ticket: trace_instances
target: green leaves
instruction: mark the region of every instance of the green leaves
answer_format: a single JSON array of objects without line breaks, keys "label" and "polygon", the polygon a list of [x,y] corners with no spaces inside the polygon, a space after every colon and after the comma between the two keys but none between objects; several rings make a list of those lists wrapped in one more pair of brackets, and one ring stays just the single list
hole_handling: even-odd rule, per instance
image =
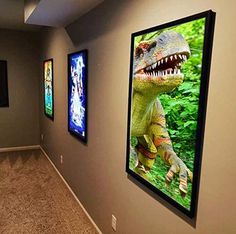
[{"label": "green leaves", "polygon": [[160,96],[160,99],[165,111],[168,130],[176,153],[188,166],[192,171],[195,152],[195,146],[197,122],[199,98],[202,61],[202,54],[204,30],[204,19],[194,21],[172,28],[174,30],[182,34],[188,42],[192,53],[190,57],[182,67],[181,70],[184,75],[184,82],[173,92],[169,94],[164,94]]},{"label": "green leaves", "polygon": [[131,137],[131,146],[134,147],[138,144],[138,141],[136,137],[132,136]]}]

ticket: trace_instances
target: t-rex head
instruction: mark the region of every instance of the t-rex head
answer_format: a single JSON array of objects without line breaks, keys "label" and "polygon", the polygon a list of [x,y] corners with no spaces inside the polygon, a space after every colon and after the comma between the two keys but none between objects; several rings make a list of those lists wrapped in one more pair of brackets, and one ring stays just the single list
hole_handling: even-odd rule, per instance
[{"label": "t-rex head", "polygon": [[134,90],[143,93],[157,95],[164,92],[170,92],[175,88],[182,83],[184,77],[180,70],[181,65],[190,55],[190,50],[188,44],[182,35],[174,31],[167,31],[162,33],[154,39],[149,41],[141,41],[135,49],[134,54],[133,77],[133,86]]}]

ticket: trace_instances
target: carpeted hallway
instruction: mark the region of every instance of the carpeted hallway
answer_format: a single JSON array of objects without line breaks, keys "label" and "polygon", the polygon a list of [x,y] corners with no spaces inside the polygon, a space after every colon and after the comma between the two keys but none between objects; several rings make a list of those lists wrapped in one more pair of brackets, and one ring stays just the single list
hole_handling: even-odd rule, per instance
[{"label": "carpeted hallway", "polygon": [[0,233],[3,234],[22,234],[28,233],[32,234],[39,233],[59,234],[78,233],[97,233],[95,229],[61,179],[55,171],[47,159],[40,150],[31,150],[27,151],[0,153]]}]

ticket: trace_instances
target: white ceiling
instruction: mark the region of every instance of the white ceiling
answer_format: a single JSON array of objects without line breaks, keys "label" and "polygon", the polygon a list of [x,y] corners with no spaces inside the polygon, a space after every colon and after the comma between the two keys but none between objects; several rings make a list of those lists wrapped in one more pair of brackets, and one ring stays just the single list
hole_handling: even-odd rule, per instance
[{"label": "white ceiling", "polygon": [[[33,2],[36,7],[34,7],[32,12],[26,12],[32,14],[26,14],[26,19],[24,19],[24,15],[25,11],[24,6],[24,0],[0,0],[0,28],[14,29],[19,30],[37,30],[42,27],[36,25],[46,26],[50,26],[59,27],[66,26],[74,21],[84,14],[85,14],[93,8],[99,4],[105,0],[36,0],[26,0],[26,2]],[[26,23],[23,22],[26,21]]]},{"label": "white ceiling", "polygon": [[33,11],[31,15],[26,19],[26,23],[31,24],[41,25],[45,26],[64,27],[71,23],[77,19],[84,14],[85,14],[93,8],[102,2],[104,1],[102,0],[41,0]]},{"label": "white ceiling", "polygon": [[0,28],[10,29],[21,30],[37,30],[39,27],[34,26],[30,25],[26,25],[24,22],[24,0],[0,0]]}]

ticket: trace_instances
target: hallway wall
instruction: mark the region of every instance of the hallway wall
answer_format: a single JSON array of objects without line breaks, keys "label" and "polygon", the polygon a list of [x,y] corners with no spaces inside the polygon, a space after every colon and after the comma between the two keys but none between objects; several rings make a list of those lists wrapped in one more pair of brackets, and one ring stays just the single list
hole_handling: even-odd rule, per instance
[{"label": "hallway wall", "polygon": [[[41,92],[40,122],[41,132],[44,136],[42,146],[75,192],[80,200],[101,230],[105,233],[113,233],[111,226],[111,214],[115,215],[117,219],[117,233],[126,234],[152,234],[156,233],[167,234],[208,234],[235,233],[236,229],[235,223],[236,211],[235,197],[236,189],[234,185],[236,157],[235,159],[234,135],[236,131],[235,122],[236,109],[235,94],[236,80],[234,76],[235,48],[236,31],[234,29],[236,25],[234,20],[236,3],[232,0],[225,1],[215,0],[204,1],[144,0],[119,1],[111,0],[105,2],[79,20],[64,29],[49,29],[42,34],[43,40],[42,60],[49,58],[54,58],[55,110],[55,118],[54,123],[43,115],[43,97]],[[125,171],[128,95],[130,48],[130,34],[134,32],[210,9],[216,12],[216,21],[206,121],[205,138],[202,159],[202,166],[197,219],[192,221],[182,215],[163,200],[129,178]],[[84,145],[67,132],[67,54],[82,49],[89,49],[88,73],[88,144]],[[60,165],[60,155],[64,155],[64,163]]]},{"label": "hallway wall", "polygon": [[39,59],[38,40],[37,33],[33,32],[17,31],[12,30],[0,29],[0,60],[7,60],[8,72],[9,108],[0,108],[0,147],[13,147],[18,146],[39,145],[39,112],[38,114],[39,106],[38,107],[39,99],[39,65],[40,67]]}]

